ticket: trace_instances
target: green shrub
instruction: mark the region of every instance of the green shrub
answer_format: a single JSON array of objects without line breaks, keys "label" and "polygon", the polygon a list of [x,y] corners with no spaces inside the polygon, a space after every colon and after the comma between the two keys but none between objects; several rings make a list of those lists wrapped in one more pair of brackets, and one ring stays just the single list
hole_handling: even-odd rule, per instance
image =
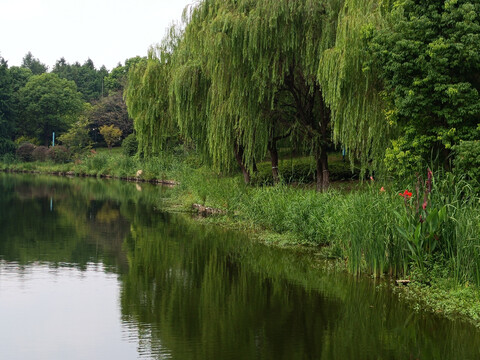
[{"label": "green shrub", "polygon": [[16,156],[12,153],[7,153],[0,156],[0,162],[1,162],[5,164],[12,164],[16,162],[17,160]]},{"label": "green shrub", "polygon": [[477,190],[480,190],[480,187],[478,183],[478,179],[480,179],[480,141],[477,140],[473,141],[461,141],[458,145],[454,146],[455,157],[454,160],[454,172],[459,175],[463,175],[467,176],[467,179],[476,182],[475,186]]},{"label": "green shrub", "polygon": [[123,153],[127,156],[134,156],[137,152],[138,148],[138,144],[135,133],[132,133],[125,138],[122,143],[122,149]]},{"label": "green shrub", "polygon": [[44,146],[38,146],[33,150],[32,155],[34,161],[44,161],[47,159],[48,151],[48,147]]},{"label": "green shrub", "polygon": [[24,142],[17,148],[16,153],[17,157],[22,161],[27,162],[33,161],[33,152],[35,148],[34,144],[28,142]]},{"label": "green shrub", "polygon": [[65,146],[59,145],[58,146],[50,147],[47,154],[48,158],[52,160],[53,162],[58,163],[64,163],[70,160],[70,154],[68,150]]},{"label": "green shrub", "polygon": [[15,143],[10,140],[2,138],[0,138],[0,155],[5,154],[14,153],[16,149]]}]

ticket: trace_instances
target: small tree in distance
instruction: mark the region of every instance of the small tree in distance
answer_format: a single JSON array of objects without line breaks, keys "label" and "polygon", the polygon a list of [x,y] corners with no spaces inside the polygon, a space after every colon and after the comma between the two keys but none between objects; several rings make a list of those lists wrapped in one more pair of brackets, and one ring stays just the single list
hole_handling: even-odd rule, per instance
[{"label": "small tree in distance", "polygon": [[119,141],[122,135],[122,131],[118,128],[113,125],[105,125],[99,128],[100,133],[104,138],[108,146],[108,149],[111,150],[112,146]]}]

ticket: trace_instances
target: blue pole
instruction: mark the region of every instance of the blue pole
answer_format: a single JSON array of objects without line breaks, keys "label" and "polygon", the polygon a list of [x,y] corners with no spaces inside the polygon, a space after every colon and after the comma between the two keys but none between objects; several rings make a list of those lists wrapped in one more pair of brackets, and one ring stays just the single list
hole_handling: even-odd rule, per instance
[{"label": "blue pole", "polygon": [[52,147],[56,146],[55,145],[55,132],[53,132],[52,135]]}]

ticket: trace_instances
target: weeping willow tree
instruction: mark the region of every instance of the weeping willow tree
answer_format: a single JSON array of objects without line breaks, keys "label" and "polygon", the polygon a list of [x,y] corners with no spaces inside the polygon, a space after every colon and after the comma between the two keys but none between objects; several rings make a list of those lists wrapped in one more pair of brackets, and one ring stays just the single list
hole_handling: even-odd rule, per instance
[{"label": "weeping willow tree", "polygon": [[317,160],[317,183],[319,189],[328,187],[329,177],[326,149],[329,138],[330,111],[323,98],[321,86],[317,79],[317,71],[322,53],[333,45],[338,13],[341,5],[341,1],[299,1],[245,0],[233,1],[205,0],[192,9],[185,17],[185,32],[176,55],[172,85],[172,102],[180,129],[185,136],[204,142],[203,150],[209,153],[215,167],[219,169],[231,168],[235,160],[241,165],[246,182],[255,166],[255,160],[264,157],[267,151],[276,151],[275,141],[286,134],[295,132],[311,143]]},{"label": "weeping willow tree", "polygon": [[374,168],[380,165],[377,160],[382,159],[391,130],[384,113],[385,106],[382,96],[383,84],[379,79],[379,70],[375,68],[369,48],[369,42],[375,30],[384,26],[385,22],[384,12],[388,10],[390,5],[388,0],[345,0],[339,15],[335,38],[335,45],[323,53],[317,73],[317,78],[324,88],[324,98],[332,113],[332,137],[335,143],[343,146],[351,156],[352,162],[354,158],[361,159],[362,171],[366,171],[366,165],[369,164]]},{"label": "weeping willow tree", "polygon": [[138,151],[145,156],[149,156],[158,154],[175,127],[169,107],[169,90],[171,81],[172,59],[180,31],[173,26],[160,46],[150,48],[147,58],[137,63],[129,70],[127,86],[124,95],[129,115],[134,121],[134,126],[138,141]]},{"label": "weeping willow tree", "polygon": [[247,86],[248,82],[242,74],[250,76],[249,68],[237,58],[242,55],[232,42],[232,30],[238,31],[239,26],[245,26],[242,22],[235,23],[236,10],[231,7],[234,2],[204,1],[185,15],[186,26],[183,38],[175,57],[176,63],[172,84],[171,102],[181,132],[185,137],[193,139],[203,154],[211,159],[213,167],[218,170],[230,170],[236,162],[242,170],[246,183],[250,178],[250,171],[254,166],[254,158],[263,157],[265,152],[264,139],[268,130],[267,124],[259,119],[258,106],[250,106],[249,102],[253,96],[249,92],[258,90]]},{"label": "weeping willow tree", "polygon": [[160,149],[162,132],[173,123],[177,124],[182,136],[193,141],[200,153],[210,160],[214,168],[220,171],[232,169],[236,163],[241,167],[246,182],[250,181],[250,174],[255,168],[255,162],[270,152],[273,177],[278,176],[278,155],[275,142],[292,134],[310,147],[315,157],[317,173],[317,190],[325,190],[329,184],[327,146],[332,137],[338,143],[344,144],[352,154],[367,160],[371,157],[384,129],[380,100],[374,71],[366,72],[364,65],[368,60],[364,39],[365,30],[380,23],[379,7],[374,0],[205,0],[184,11],[184,30],[170,37],[172,46],[151,52],[147,61],[131,70],[126,98],[130,114],[134,119],[141,147],[146,154]]}]

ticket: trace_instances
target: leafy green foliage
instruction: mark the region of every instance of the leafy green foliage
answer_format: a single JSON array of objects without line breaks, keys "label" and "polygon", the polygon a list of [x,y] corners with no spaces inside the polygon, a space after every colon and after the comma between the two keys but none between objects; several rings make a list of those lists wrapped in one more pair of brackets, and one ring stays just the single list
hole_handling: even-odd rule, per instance
[{"label": "leafy green foliage", "polygon": [[[443,228],[448,217],[446,205],[440,205],[431,201],[430,195],[432,188],[433,174],[429,169],[425,185],[421,184],[420,176],[417,181],[416,194],[413,200],[411,198],[413,194],[406,190],[400,194],[404,199],[405,211],[395,213],[398,221],[398,230],[400,234],[406,241],[406,245],[409,252],[409,257],[423,276],[426,274],[426,268],[432,261],[432,257],[440,250],[438,245],[445,240],[441,238]],[[419,205],[423,201],[422,206]]]},{"label": "leafy green foliage", "polygon": [[77,86],[78,91],[81,93],[84,101],[91,102],[98,99],[104,95],[104,79],[108,73],[107,69],[103,66],[97,70],[94,65],[92,60],[88,59],[82,66],[77,62],[73,64],[68,64],[63,57],[57,61],[51,73],[57,74],[60,78],[74,81]]},{"label": "leafy green foliage", "polygon": [[129,135],[122,141],[122,150],[125,156],[133,156],[137,153],[138,147],[138,142],[134,133],[133,133]]},{"label": "leafy green foliage", "polygon": [[[201,2],[186,19],[185,31],[174,53],[174,70],[172,78],[172,98],[175,116],[183,136],[192,139],[217,170],[227,170],[233,167],[235,161],[252,172],[256,159],[263,159],[274,137],[289,129],[302,136],[305,142],[311,143],[315,152],[325,160],[326,156],[325,147],[329,138],[328,132],[329,114],[322,97],[322,84],[317,81],[316,74],[322,52],[333,44],[332,31],[335,27],[337,9],[333,7],[326,12],[323,3],[315,1],[297,2],[290,7],[288,1],[219,1],[212,0]],[[328,184],[328,164],[324,161],[317,172],[320,179],[323,173]]]},{"label": "leafy green foliage", "polygon": [[122,92],[126,86],[129,69],[146,58],[136,57],[125,60],[125,65],[121,65],[120,62],[117,67],[113,68],[111,72],[104,78],[104,85],[106,92],[111,93]]},{"label": "leafy green foliage", "polygon": [[341,2],[338,18],[338,23],[335,33],[335,42],[333,46],[325,51],[318,66],[317,76],[324,89],[323,95],[332,112],[332,136],[335,143],[343,148],[350,156],[352,167],[354,159],[359,159],[363,172],[369,167],[379,168],[392,131],[392,126],[386,121],[384,112],[385,104],[382,96],[383,84],[379,77],[380,70],[372,60],[372,54],[368,46],[370,40],[375,29],[380,29],[384,28],[386,7],[389,2],[383,2],[376,0],[347,0]]},{"label": "leafy green foliage", "polygon": [[169,106],[169,88],[171,73],[171,54],[163,50],[150,49],[148,58],[135,63],[130,70],[128,74],[128,86],[125,91],[125,97],[129,115],[134,121],[134,125],[138,142],[139,151],[146,156],[150,156],[157,155],[174,131],[171,114]]},{"label": "leafy green foliage", "polygon": [[23,121],[18,124],[20,134],[28,136],[34,136],[47,146],[52,137],[52,131],[58,135],[68,130],[71,125],[84,110],[84,105],[80,93],[78,93],[74,82],[59,78],[56,74],[46,73],[48,74],[36,75],[32,76],[24,87],[20,89],[18,94],[20,107],[20,115]]},{"label": "leafy green foliage", "polygon": [[109,149],[111,149],[113,145],[120,141],[122,133],[120,129],[116,127],[112,124],[113,125],[105,125],[101,127],[100,128],[100,133],[104,138],[107,144]]},{"label": "leafy green foliage", "polygon": [[[276,141],[289,136],[315,155],[317,182],[317,188],[327,188],[329,180],[327,149],[332,135],[335,142],[344,146],[349,154],[360,157],[364,165],[376,166],[376,159],[383,155],[390,128],[383,118],[383,102],[379,94],[381,87],[367,44],[372,29],[382,24],[382,8],[376,0],[320,1],[229,1],[205,0],[189,8],[184,17],[184,31],[173,28],[160,47],[150,53],[148,60],[131,69],[126,94],[129,113],[134,118],[141,151],[154,154],[165,141],[166,128],[173,123],[177,125],[183,138],[193,142],[198,152],[213,165],[216,171],[228,171],[239,165],[247,182],[259,161],[269,152],[272,160],[272,169],[277,169]],[[272,170],[275,181],[279,174]]]},{"label": "leafy green foliage", "polygon": [[13,109],[12,96],[13,92],[11,75],[6,62],[1,56],[0,58],[0,155],[1,155],[15,151],[15,147],[13,142],[14,124],[12,113]]},{"label": "leafy green foliage", "polygon": [[24,57],[22,60],[22,64],[21,67],[31,70],[31,71],[33,75],[39,75],[43,74],[47,72],[48,68],[45,64],[41,63],[39,59],[35,58],[31,52],[28,52]]},{"label": "leafy green foliage", "polygon": [[122,136],[125,137],[133,132],[133,120],[128,115],[127,108],[121,92],[120,90],[115,92],[110,92],[108,96],[102,97],[99,101],[94,104],[92,110],[88,113],[90,133],[94,135],[94,139],[101,126],[108,125],[113,125],[122,131]]},{"label": "leafy green foliage", "polygon": [[389,121],[399,125],[401,147],[389,149],[394,160],[396,153],[409,151],[415,156],[428,160],[433,150],[446,163],[451,152],[451,147],[460,140],[472,140],[478,137],[477,125],[480,121],[480,53],[477,48],[480,41],[480,3],[466,0],[453,1],[407,1],[395,5],[387,17],[388,25],[378,31],[373,40],[372,45],[385,86],[389,101]]},{"label": "leafy green foliage", "polygon": [[58,140],[64,145],[74,154],[78,155],[89,150],[92,144],[89,133],[89,127],[90,123],[88,119],[88,115],[83,115],[79,117],[79,118],[67,132],[59,136]]},{"label": "leafy green foliage", "polygon": [[477,190],[480,190],[480,143],[479,139],[474,141],[461,141],[453,147],[455,153],[454,166],[454,173],[461,175],[465,175],[473,184]]}]

